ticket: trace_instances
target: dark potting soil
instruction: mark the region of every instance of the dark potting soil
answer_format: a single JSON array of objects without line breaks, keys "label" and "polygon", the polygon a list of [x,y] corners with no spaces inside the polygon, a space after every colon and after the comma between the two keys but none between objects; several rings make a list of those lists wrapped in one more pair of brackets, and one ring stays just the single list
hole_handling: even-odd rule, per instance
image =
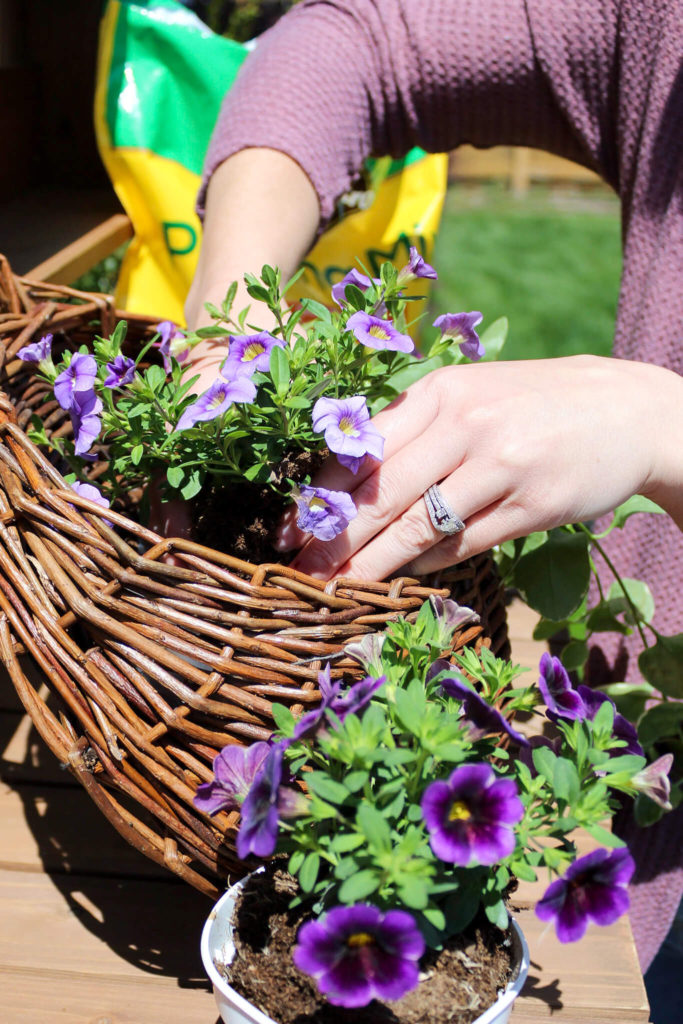
[{"label": "dark potting soil", "polygon": [[[204,545],[256,564],[271,562],[286,564],[288,557],[273,547],[277,526],[288,503],[284,497],[268,486],[245,481],[225,483],[216,478],[214,482],[205,488],[193,504],[193,538]],[[299,483],[314,474],[323,462],[326,452],[301,452],[285,456],[275,472],[275,484],[283,487],[287,478]]]},{"label": "dark potting soil", "polygon": [[451,940],[441,952],[427,951],[420,964],[422,979],[418,987],[397,1002],[374,1001],[365,1008],[349,1009],[332,1006],[318,993],[315,981],[294,966],[291,955],[299,927],[306,919],[299,909],[289,911],[288,903],[297,890],[297,881],[276,865],[267,865],[265,871],[251,877],[238,897],[235,915],[235,959],[226,972],[230,984],[246,999],[279,1024],[470,1024],[490,1006],[507,983],[511,973],[511,947],[504,934],[485,919],[477,920],[462,934]]}]

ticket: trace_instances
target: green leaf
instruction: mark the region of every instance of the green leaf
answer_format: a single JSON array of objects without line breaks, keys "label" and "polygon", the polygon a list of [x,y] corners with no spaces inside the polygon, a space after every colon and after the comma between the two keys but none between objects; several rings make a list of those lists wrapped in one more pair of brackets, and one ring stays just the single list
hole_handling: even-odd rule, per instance
[{"label": "green leaf", "polygon": [[290,386],[290,371],[288,355],[285,349],[279,346],[274,346],[271,351],[269,365],[270,374],[273,380],[277,393],[280,398],[284,398],[287,394]]},{"label": "green leaf", "polygon": [[634,495],[625,502],[618,506],[614,513],[614,517],[609,529],[622,527],[631,515],[638,513],[648,513],[663,514],[664,510],[651,500],[641,495]]},{"label": "green leaf", "polygon": [[509,324],[507,317],[500,317],[491,324],[483,333],[480,337],[481,342],[485,349],[485,354],[480,361],[494,361],[500,358],[500,355],[506,341],[508,332]]},{"label": "green leaf", "polygon": [[476,886],[462,886],[447,899],[444,906],[449,934],[455,934],[463,930],[472,920],[479,909],[481,898],[481,890]]},{"label": "green leaf", "polygon": [[174,488],[179,488],[185,478],[185,470],[179,466],[169,466],[166,475],[169,485]]},{"label": "green leaf", "polygon": [[654,688],[649,684],[644,682],[632,683],[611,683],[605,684],[601,687],[602,691],[614,701],[619,712],[632,722],[637,722],[643,714],[647,700],[656,695]]},{"label": "green leaf", "polygon": [[642,828],[647,827],[657,822],[665,813],[664,809],[644,794],[640,793],[635,799],[633,807],[633,812],[636,823]]},{"label": "green leaf", "polygon": [[364,802],[358,807],[357,818],[357,825],[366,837],[369,844],[379,850],[391,850],[391,830],[383,815],[370,803]]},{"label": "green leaf", "polygon": [[290,856],[288,864],[288,869],[291,875],[295,875],[297,874],[302,864],[305,857],[305,851],[301,849],[297,849]]},{"label": "green leaf", "polygon": [[424,910],[427,908],[429,899],[428,884],[426,880],[413,877],[409,877],[400,883],[398,889],[401,900],[409,907],[416,910]]},{"label": "green leaf", "polygon": [[602,826],[598,824],[584,824],[583,827],[596,841],[611,848],[620,848],[625,845],[621,839],[613,833]]},{"label": "green leaf", "polygon": [[649,709],[640,720],[638,724],[638,738],[645,748],[665,738],[677,738],[683,731],[683,704],[668,702],[663,702]]},{"label": "green leaf", "polygon": [[312,851],[307,854],[298,873],[299,882],[304,892],[311,892],[317,880],[320,866],[320,855],[316,852]]},{"label": "green leaf", "polygon": [[302,307],[308,312],[312,314],[315,318],[322,321],[323,323],[330,324],[332,319],[330,310],[327,307],[313,299],[304,298],[301,303]]},{"label": "green leaf", "polygon": [[365,869],[356,872],[344,881],[340,888],[338,893],[340,901],[348,904],[357,902],[366,898],[377,890],[379,882],[376,873],[371,869]]},{"label": "green leaf", "polygon": [[571,804],[578,798],[580,788],[580,784],[577,770],[575,765],[567,759],[560,757],[556,759],[553,775],[553,787],[556,797],[564,800]]},{"label": "green leaf", "polygon": [[350,852],[365,844],[365,837],[359,833],[354,832],[352,833],[343,833],[335,836],[330,843],[330,849],[337,854],[342,854]]},{"label": "green leaf", "polygon": [[202,488],[204,480],[204,474],[202,470],[195,468],[190,471],[190,476],[186,483],[181,487],[181,494],[184,500],[189,500],[199,493]]},{"label": "green leaf", "polygon": [[145,376],[146,382],[153,391],[157,392],[166,382],[166,375],[162,367],[156,365],[152,365],[147,370]]},{"label": "green leaf", "polygon": [[285,737],[291,737],[294,731],[295,721],[291,711],[286,707],[276,703],[271,706],[271,713],[277,728]]},{"label": "green leaf", "polygon": [[507,929],[509,921],[508,913],[503,900],[499,900],[490,905],[485,905],[484,910],[487,919],[495,926],[503,930]]},{"label": "green leaf", "polygon": [[[639,580],[626,578],[622,578],[621,582],[631,602],[635,606],[638,620],[642,622],[650,622],[654,616],[655,608],[654,600],[647,584]],[[615,581],[611,585],[608,596],[612,609],[618,608],[618,612],[623,611],[627,622],[633,622],[633,614],[619,582]],[[616,602],[616,606],[611,603]]]},{"label": "green leaf", "polygon": [[648,682],[666,696],[678,699],[683,698],[683,632],[672,636],[659,636],[654,645],[642,651],[638,660],[640,670]]},{"label": "green leaf", "polygon": [[130,457],[133,464],[135,466],[139,465],[144,453],[144,446],[141,444],[137,444],[131,451]]},{"label": "green leaf", "polygon": [[545,617],[555,620],[565,619],[580,605],[587,591],[590,578],[590,565],[588,553],[588,540],[583,533],[572,534],[556,528],[550,532],[547,542],[524,555],[518,563],[513,573],[514,584],[522,591],[526,603]]},{"label": "green leaf", "polygon": [[557,757],[553,751],[546,747],[537,747],[532,752],[532,759],[537,772],[541,774],[552,786],[554,777],[555,765]]},{"label": "green leaf", "polygon": [[349,795],[348,791],[342,783],[332,779],[323,772],[311,772],[306,774],[306,782],[311,791],[324,800],[334,804],[340,804],[344,802]]},{"label": "green leaf", "polygon": [[536,873],[532,867],[522,860],[515,860],[510,863],[510,869],[513,875],[522,880],[531,882],[535,882],[537,878]]},{"label": "green leaf", "polygon": [[627,636],[632,630],[616,616],[622,611],[622,602],[602,601],[589,612],[586,622],[588,629],[592,632],[617,632]]}]

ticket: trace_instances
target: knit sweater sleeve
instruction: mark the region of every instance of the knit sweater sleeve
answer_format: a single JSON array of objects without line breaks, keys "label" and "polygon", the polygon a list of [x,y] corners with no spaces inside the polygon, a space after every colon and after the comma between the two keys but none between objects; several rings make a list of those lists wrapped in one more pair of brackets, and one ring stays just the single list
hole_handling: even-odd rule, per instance
[{"label": "knit sweater sleeve", "polygon": [[[431,152],[446,151],[465,141],[481,147],[496,144],[538,146],[594,166],[594,156],[574,130],[569,117],[556,98],[535,51],[526,0],[378,0],[303,0],[260,39],[225,99],[206,158],[198,209],[202,210],[207,182],[216,167],[233,153],[248,147],[268,147],[288,154],[303,168],[318,194],[323,225],[333,215],[337,198],[351,188],[366,157],[373,155],[401,156],[416,144]],[[558,11],[566,5],[543,0]]]}]

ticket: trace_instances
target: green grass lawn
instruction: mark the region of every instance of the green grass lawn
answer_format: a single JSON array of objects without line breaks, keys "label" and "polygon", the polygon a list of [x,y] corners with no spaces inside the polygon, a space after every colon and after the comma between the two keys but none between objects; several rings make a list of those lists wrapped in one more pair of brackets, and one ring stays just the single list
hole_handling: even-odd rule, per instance
[{"label": "green grass lawn", "polygon": [[480,309],[484,317],[482,328],[504,314],[511,324],[503,358],[514,359],[546,357],[589,352],[606,356],[611,350],[620,272],[620,236],[618,200],[606,191],[561,193],[537,186],[523,199],[518,199],[499,186],[452,186],[448,191],[443,218],[432,261],[440,276],[431,293],[432,320],[438,313]]}]

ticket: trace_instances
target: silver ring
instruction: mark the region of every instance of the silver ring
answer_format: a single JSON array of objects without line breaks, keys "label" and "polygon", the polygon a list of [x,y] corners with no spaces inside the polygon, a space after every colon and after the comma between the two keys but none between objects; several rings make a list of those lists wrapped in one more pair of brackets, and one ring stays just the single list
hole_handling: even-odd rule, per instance
[{"label": "silver ring", "polygon": [[446,534],[454,534],[465,530],[465,524],[453,511],[443,496],[438,485],[432,484],[423,495],[430,519],[435,529]]}]

